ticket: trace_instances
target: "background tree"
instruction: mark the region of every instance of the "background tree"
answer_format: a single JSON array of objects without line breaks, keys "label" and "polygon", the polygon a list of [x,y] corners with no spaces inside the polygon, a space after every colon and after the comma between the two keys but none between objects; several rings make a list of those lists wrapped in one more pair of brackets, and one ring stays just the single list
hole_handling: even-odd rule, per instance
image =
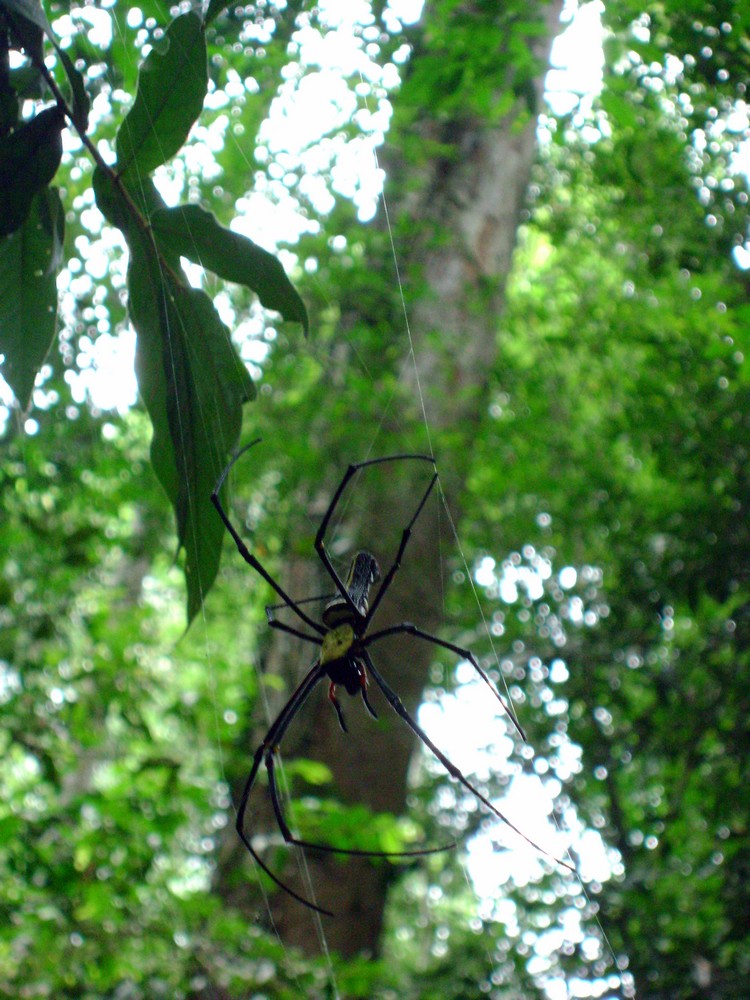
[{"label": "background tree", "polygon": [[[443,4],[428,11],[414,38],[415,58],[399,93],[398,127],[393,132],[389,193],[399,265],[410,288],[406,303],[415,352],[405,351],[401,302],[383,227],[358,248],[359,266],[350,270],[345,296],[338,293],[339,325],[346,331],[348,347],[335,347],[335,361],[306,392],[302,405],[307,414],[276,413],[270,422],[308,428],[304,444],[315,441],[314,464],[295,492],[303,520],[292,521],[291,536],[304,533],[341,476],[344,464],[375,444],[379,453],[433,449],[439,458],[452,519],[458,519],[472,432],[488,403],[488,373],[496,353],[496,326],[535,145],[535,116],[549,47],[560,9],[554,4],[533,20],[526,5],[499,11],[493,6]],[[407,773],[415,742],[406,727],[358,725],[350,740],[342,740],[336,718],[322,698],[309,709],[297,738],[328,766],[342,800],[399,815],[405,810]],[[365,858],[341,860],[311,856],[306,863],[319,901],[341,917],[326,930],[327,942],[342,954],[377,953],[391,869]],[[381,620],[414,621],[431,633],[440,631],[443,613],[439,600],[444,562],[433,531],[421,531],[419,524]],[[394,489],[389,469],[385,496],[370,484],[350,537],[372,549],[387,567],[385,538],[392,548],[424,488],[423,471],[418,467]],[[435,651],[427,645],[402,639],[377,652],[408,710],[416,712]],[[275,900],[274,918],[284,937],[304,946],[311,942],[311,917],[289,896]],[[280,664],[289,691],[298,673],[298,662],[289,656],[289,638],[280,634],[268,652],[269,663]],[[316,593],[326,586],[302,561],[288,573],[302,593]],[[318,279],[341,289],[335,260]],[[387,424],[368,442],[358,422],[377,428],[385,412]],[[484,40],[474,63],[464,58],[476,36]],[[367,370],[369,386],[363,399],[361,378],[348,373],[358,367]],[[522,50],[528,58],[514,61],[509,54]]]}]

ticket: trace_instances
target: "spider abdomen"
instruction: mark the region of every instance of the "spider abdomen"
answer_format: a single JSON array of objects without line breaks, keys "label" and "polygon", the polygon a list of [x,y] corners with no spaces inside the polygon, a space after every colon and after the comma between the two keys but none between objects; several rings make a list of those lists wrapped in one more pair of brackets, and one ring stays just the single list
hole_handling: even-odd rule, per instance
[{"label": "spider abdomen", "polygon": [[334,687],[342,685],[350,696],[355,696],[361,693],[366,682],[363,669],[353,657],[348,656],[343,659],[330,664],[327,670],[328,676]]},{"label": "spider abdomen", "polygon": [[353,557],[344,586],[349,596],[348,602],[342,594],[335,597],[328,603],[322,614],[323,623],[332,628],[342,623],[351,623],[354,617],[354,611],[361,616],[366,616],[368,609],[369,592],[372,585],[380,579],[380,572],[378,564],[374,556],[365,551],[360,551]]}]

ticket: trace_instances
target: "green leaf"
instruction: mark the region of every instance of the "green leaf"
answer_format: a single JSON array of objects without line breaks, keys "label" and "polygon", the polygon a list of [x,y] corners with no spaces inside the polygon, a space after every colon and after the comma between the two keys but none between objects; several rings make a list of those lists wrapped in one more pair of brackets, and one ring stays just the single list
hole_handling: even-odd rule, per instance
[{"label": "green leaf", "polygon": [[300,322],[308,334],[308,318],[304,303],[287,276],[278,259],[246,237],[221,226],[213,215],[198,206],[190,205],[157,211],[151,216],[151,224],[158,243],[178,255],[189,259],[229,281],[244,285],[257,293],[263,306],[280,312],[285,319]]},{"label": "green leaf", "polygon": [[36,68],[44,62],[44,31],[51,35],[50,25],[41,25],[35,20],[26,18],[16,9],[10,9],[13,5],[4,0],[0,0],[0,6],[5,3],[6,15],[2,23],[7,23],[10,30],[10,40],[11,48],[24,50]]},{"label": "green leaf", "polygon": [[208,295],[187,285],[176,254],[159,250],[146,226],[139,222],[133,204],[111,176],[100,170],[93,177],[98,206],[124,231],[131,252],[128,275],[129,313],[137,334],[136,371],[140,391],[154,427],[150,453],[155,471],[175,511],[179,547],[185,548],[185,570],[188,592],[188,621],[196,615],[217,574],[224,528],[209,500],[215,483],[239,437],[243,404],[254,397],[254,384],[231,343],[229,331],[221,321]]},{"label": "green leaf", "polygon": [[19,118],[20,103],[18,91],[14,88],[17,81],[17,74],[14,80],[9,73],[6,83],[0,83],[0,136],[6,136],[17,126]]},{"label": "green leaf", "polygon": [[76,69],[67,53],[58,47],[57,50],[71,87],[73,120],[76,127],[81,133],[85,133],[88,126],[88,118],[90,107],[90,101],[85,88],[82,74]]},{"label": "green leaf", "polygon": [[[43,61],[43,34],[47,35],[57,53],[71,86],[73,121],[79,131],[86,132],[90,102],[84,86],[83,76],[74,66],[70,57],[60,46],[38,0],[0,0],[0,8],[5,6],[11,14],[10,23],[17,40],[26,50],[37,68]],[[35,67],[35,75],[40,75]]]},{"label": "green leaf", "polygon": [[167,31],[161,49],[153,49],[141,66],[135,103],[118,131],[116,141],[117,165],[120,173],[136,170],[142,173],[149,173],[172,157],[182,146],[201,111],[207,88],[207,54],[202,22],[197,15],[190,13],[174,19]]},{"label": "green leaf", "polygon": [[619,94],[611,88],[601,94],[599,100],[613,126],[619,128],[637,128],[638,122],[638,117],[633,103],[625,97]]},{"label": "green leaf", "polygon": [[229,5],[229,0],[210,0],[205,17],[205,24],[209,24],[219,16]]},{"label": "green leaf", "polygon": [[176,511],[179,545],[185,548],[188,595],[188,621],[197,613],[217,574],[224,529],[209,499],[227,456],[238,441],[241,425],[241,406],[255,394],[248,372],[231,345],[229,333],[205,293],[176,280],[173,274],[163,272],[152,248],[132,246],[128,281],[131,318],[138,334],[136,368],[140,392],[149,411],[154,429],[151,447],[152,462],[159,479]]},{"label": "green leaf", "polygon": [[289,777],[298,776],[309,785],[318,786],[329,784],[333,779],[333,775],[329,767],[319,761],[310,759],[300,758],[285,764],[285,768]]},{"label": "green leaf", "polygon": [[35,194],[49,183],[56,173],[62,154],[61,130],[64,124],[64,115],[58,107],[50,107],[43,110],[8,136],[0,139],[0,237],[9,235],[22,225],[28,213]]},{"label": "green leaf", "polygon": [[51,345],[56,329],[56,272],[60,263],[63,237],[64,213],[57,189],[43,189],[33,198],[30,211],[23,225],[10,236],[0,242],[0,350],[5,356],[2,372],[13,391],[22,409],[26,409],[30,400],[35,378]]},{"label": "green leaf", "polygon": [[40,0],[0,0],[0,8],[4,7],[10,12],[18,15],[34,24],[51,38],[53,37],[52,30],[41,3]]},{"label": "green leaf", "polygon": [[[151,178],[145,177],[140,179],[139,187],[135,190],[131,189],[109,169],[103,170],[97,166],[94,171],[92,184],[98,208],[110,223],[123,231],[127,238],[132,228],[138,230],[139,224],[145,232],[147,215],[151,211],[165,206]],[[179,261],[175,259],[177,266]]]}]

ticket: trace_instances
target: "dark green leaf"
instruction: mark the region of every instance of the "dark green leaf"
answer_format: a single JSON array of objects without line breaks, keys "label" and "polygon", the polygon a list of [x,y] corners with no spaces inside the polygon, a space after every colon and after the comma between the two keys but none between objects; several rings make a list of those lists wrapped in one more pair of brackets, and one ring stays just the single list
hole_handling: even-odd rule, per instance
[{"label": "dark green leaf", "polygon": [[21,226],[29,211],[34,195],[49,183],[56,173],[62,154],[61,132],[64,122],[63,114],[58,107],[50,107],[43,110],[8,136],[0,140],[0,237],[8,235]]},{"label": "dark green leaf", "polygon": [[[14,3],[10,0],[0,0],[0,12],[5,6],[5,16],[2,22],[8,24],[10,31],[10,47],[24,50],[36,67],[42,65],[44,56],[43,45],[45,32],[52,38],[51,30],[40,4]],[[26,8],[31,16],[23,15]]]},{"label": "dark green leaf", "polygon": [[[147,177],[140,177],[137,187],[128,187],[123,180],[112,173],[96,167],[93,177],[93,187],[98,207],[107,220],[124,232],[126,237],[132,228],[146,230],[148,216],[165,207],[163,200],[152,180]],[[179,266],[179,259],[173,255],[174,266]]]},{"label": "dark green leaf", "polygon": [[[254,396],[254,385],[208,295],[186,284],[176,253],[158,249],[149,231],[140,223],[129,194],[101,169],[93,177],[98,206],[125,232],[131,254],[128,278],[130,316],[137,333],[136,368],[140,392],[153,424],[151,455],[154,469],[175,510],[179,547],[184,547],[189,621],[196,615],[217,573],[224,529],[209,499],[218,476],[239,438],[243,404]],[[155,201],[147,188],[146,203]]]},{"label": "dark green leaf", "polygon": [[5,137],[15,128],[19,120],[21,103],[19,94],[16,88],[17,79],[13,80],[9,71],[8,73],[0,73],[0,137]]},{"label": "dark green leaf", "polygon": [[186,257],[227,280],[241,284],[256,292],[265,307],[280,312],[285,319],[302,323],[304,330],[308,333],[308,319],[304,303],[288,278],[279,260],[272,254],[258,246],[246,237],[222,227],[211,213],[195,205],[160,210],[152,215],[151,222],[158,243],[177,255]]},{"label": "dark green leaf", "polygon": [[636,128],[638,123],[638,117],[631,101],[617,93],[613,87],[600,95],[600,102],[607,114],[609,120],[613,127],[622,128]]},{"label": "dark green leaf", "polygon": [[[24,99],[35,100],[41,100],[44,95],[45,82],[39,70],[29,63],[25,63],[11,70],[9,74],[9,88],[14,98],[20,102]],[[21,116],[17,112],[9,123],[10,127],[14,127]]]},{"label": "dark green leaf", "polygon": [[6,355],[2,371],[23,410],[30,401],[35,377],[41,366],[54,337],[56,325],[56,272],[60,262],[63,236],[64,215],[58,192],[54,189],[44,189],[36,194],[24,224],[9,237],[0,242],[0,352]]},{"label": "dark green leaf", "polygon": [[179,545],[185,547],[189,621],[197,613],[217,574],[224,531],[209,498],[228,454],[237,444],[241,425],[241,406],[253,396],[253,386],[245,367],[232,347],[227,328],[222,324],[207,294],[176,280],[172,272],[163,272],[152,247],[132,245],[129,275],[130,313],[138,335],[136,365],[139,387],[153,422],[152,461],[156,472],[176,511]]},{"label": "dark green leaf", "polygon": [[208,24],[215,20],[229,5],[229,0],[210,0],[205,17],[205,23]]},{"label": "dark green leaf", "polygon": [[64,68],[70,84],[73,98],[72,103],[73,121],[79,132],[85,133],[88,126],[88,118],[90,107],[90,101],[84,85],[83,76],[74,66],[69,56],[62,50],[58,48],[58,54]]},{"label": "dark green leaf", "polygon": [[44,57],[42,44],[44,33],[48,36],[60,59],[71,86],[73,120],[80,132],[86,132],[90,102],[84,86],[82,74],[75,68],[69,55],[60,48],[40,3],[29,0],[0,0],[0,8],[4,5],[11,12],[10,23],[15,40],[28,52],[34,65],[32,72],[34,80],[40,79],[39,69]]},{"label": "dark green leaf", "polygon": [[131,170],[148,173],[167,161],[181,148],[201,111],[207,87],[207,63],[205,39],[202,22],[197,15],[190,13],[174,20],[167,30],[161,50],[153,49],[141,66],[135,103],[119,129],[116,141],[118,169],[121,174]]},{"label": "dark green leaf", "polygon": [[108,222],[126,232],[134,220],[129,207],[114,177],[109,173],[98,167],[94,171],[92,184],[95,195],[97,206]]},{"label": "dark green leaf", "polygon": [[41,3],[40,0],[0,0],[0,7],[4,7],[13,14],[19,15],[26,20],[33,23],[50,37],[52,37],[52,30]]}]

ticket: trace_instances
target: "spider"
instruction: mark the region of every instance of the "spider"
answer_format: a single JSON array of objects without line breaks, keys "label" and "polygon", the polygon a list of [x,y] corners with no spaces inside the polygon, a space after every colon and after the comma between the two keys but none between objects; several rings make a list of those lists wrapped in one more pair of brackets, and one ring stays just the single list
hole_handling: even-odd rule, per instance
[{"label": "spider", "polygon": [[[336,591],[330,596],[294,600],[248,548],[222,506],[219,493],[233,465],[261,439],[252,440],[231,459],[220,475],[210,498],[243,559],[274,589],[282,603],[266,606],[268,625],[318,647],[314,662],[275,719],[254,754],[252,766],[241,797],[236,820],[237,834],[255,861],[279,888],[309,909],[333,917],[332,913],[289,888],[262,860],[245,831],[245,817],[248,801],[262,762],[267,769],[270,797],[277,824],[286,843],[300,848],[345,855],[373,857],[398,857],[423,855],[453,848],[455,844],[405,852],[382,852],[341,848],[301,839],[292,834],[282,808],[275,777],[275,759],[287,729],[317,685],[328,678],[328,697],[336,712],[341,729],[347,733],[347,724],[336,692],[339,685],[352,697],[360,696],[367,712],[377,720],[377,715],[368,698],[368,674],[397,715],[428,748],[452,776],[490,811],[544,855],[552,856],[528,838],[490,802],[442,752],[408,712],[395,691],[377,669],[369,649],[387,636],[408,635],[450,651],[470,663],[494,694],[523,740],[525,736],[513,713],[471,651],[433,635],[406,621],[370,632],[370,626],[399,569],[413,529],[439,478],[434,458],[420,454],[395,454],[349,464],[322,518],[314,540],[314,548]],[[325,546],[325,535],[346,488],[356,474],[367,467],[402,462],[423,463],[431,467],[431,478],[403,532],[394,560],[382,578],[376,558],[365,550],[354,555],[345,579],[340,578]],[[326,602],[319,621],[306,612],[303,606],[322,599]],[[275,611],[288,608],[298,619],[294,626],[277,619]],[[370,588],[382,580],[371,601]]]}]

